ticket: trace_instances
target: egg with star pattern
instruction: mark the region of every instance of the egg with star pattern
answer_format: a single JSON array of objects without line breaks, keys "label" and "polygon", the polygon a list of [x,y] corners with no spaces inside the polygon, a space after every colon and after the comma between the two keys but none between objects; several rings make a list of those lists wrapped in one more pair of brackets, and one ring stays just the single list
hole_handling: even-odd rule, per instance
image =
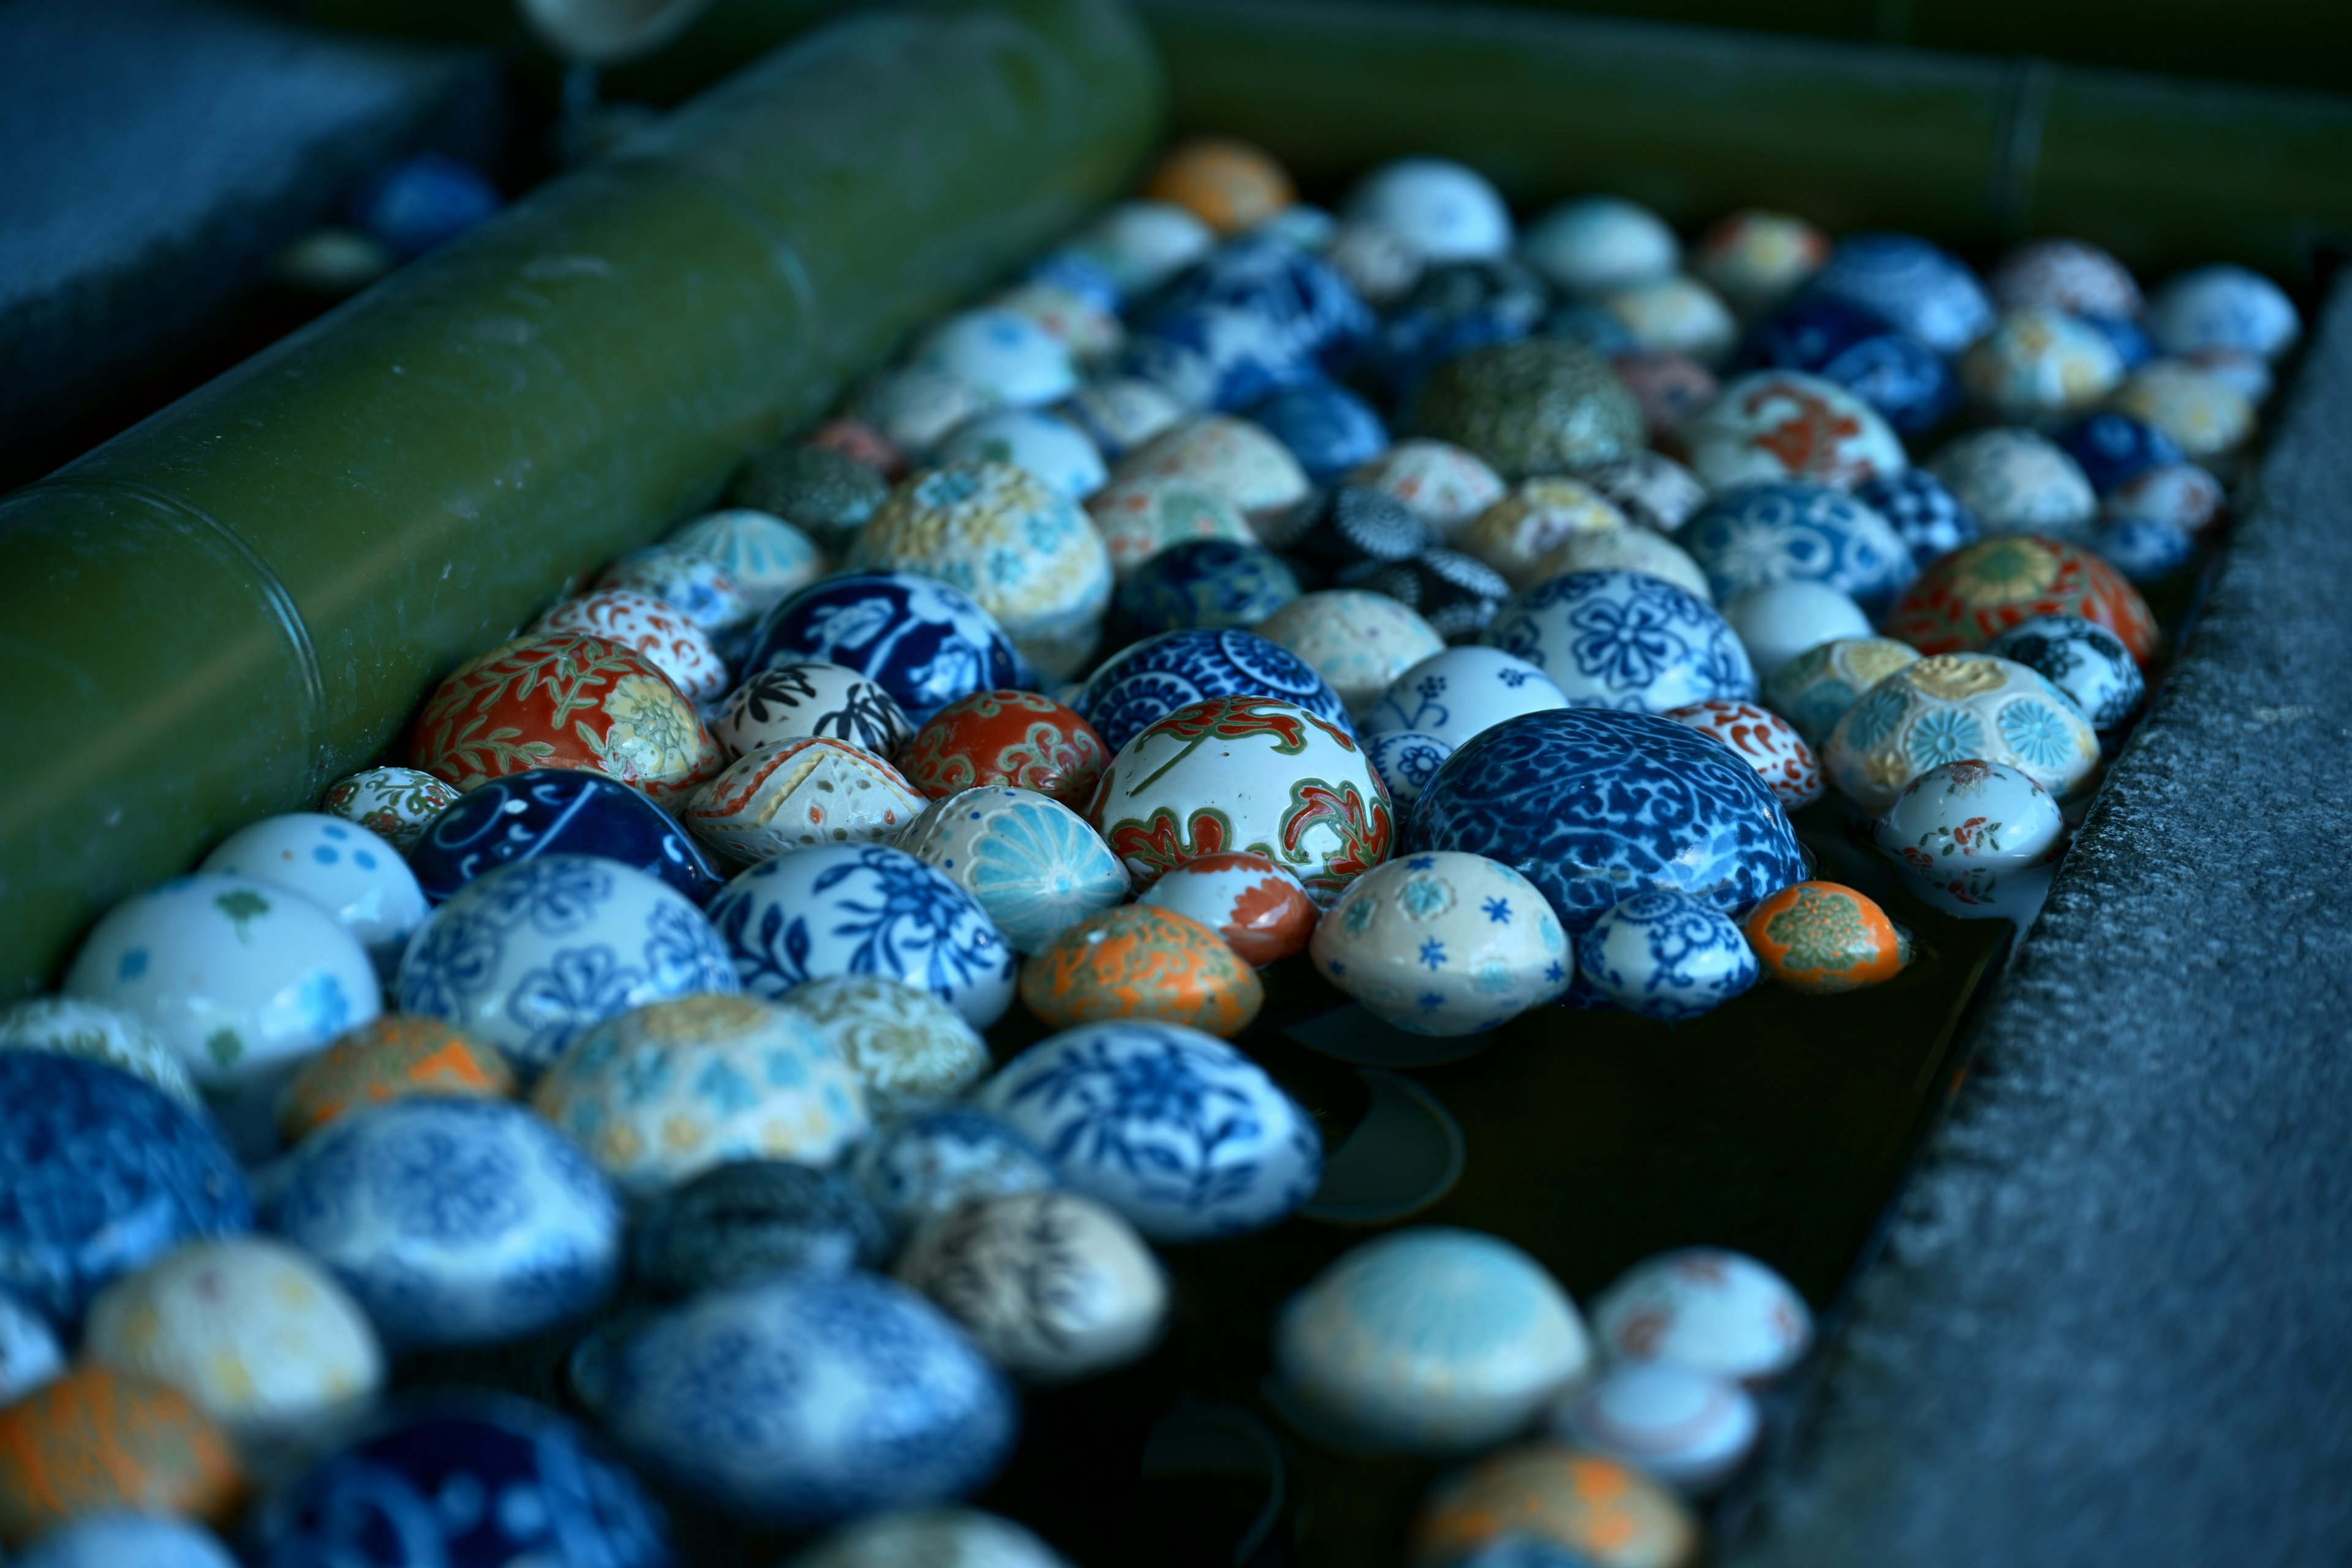
[{"label": "egg with star pattern", "polygon": [[1309,949],[1318,970],[1365,1008],[1395,1027],[1420,1035],[1459,1036],[1494,1027],[1565,991],[1573,976],[1573,960],[1560,925],[1540,892],[1520,874],[1499,863],[1465,851],[1431,851],[1382,864],[1357,879],[1319,921]]}]

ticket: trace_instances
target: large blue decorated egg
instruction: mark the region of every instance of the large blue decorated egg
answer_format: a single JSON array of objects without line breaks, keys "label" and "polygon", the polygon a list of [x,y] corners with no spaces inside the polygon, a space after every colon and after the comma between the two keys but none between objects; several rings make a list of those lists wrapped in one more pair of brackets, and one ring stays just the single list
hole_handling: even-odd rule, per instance
[{"label": "large blue decorated egg", "polygon": [[1286,447],[1310,479],[1319,484],[1332,483],[1358,465],[1381,456],[1390,445],[1388,431],[1378,415],[1358,395],[1327,380],[1300,383],[1251,407],[1247,416]]},{"label": "large blue decorated egg", "polygon": [[973,1491],[994,1473],[1012,1447],[1018,1411],[1006,1383],[943,1313],[907,1288],[870,1274],[797,1271],[700,1296],[649,1323],[619,1346],[603,1413],[607,1429],[644,1465],[734,1513],[792,1528],[809,1528],[885,1510],[932,1504]]},{"label": "large blue decorated egg", "polygon": [[1720,742],[1671,721],[1645,714],[1572,709],[1524,715],[1485,732],[1454,753],[1417,804],[1409,830],[1413,848],[1462,850],[1488,857],[1517,869],[1542,891],[1570,934],[1584,931],[1613,903],[1649,888],[1688,891],[1736,918],[1757,901],[1808,875],[1788,817],[1754,767]]},{"label": "large blue decorated egg", "polygon": [[258,1510],[254,1531],[266,1568],[306,1568],[331,1563],[341,1568],[404,1568],[428,1563],[456,1567],[529,1563],[535,1568],[670,1568],[674,1562],[666,1517],[635,1478],[573,1423],[542,1406],[484,1391],[427,1396],[380,1416],[360,1436],[273,1493]]},{"label": "large blue decorated egg", "polygon": [[1843,489],[1816,483],[1794,481],[1748,487],[1715,497],[1678,531],[1675,540],[1701,568],[1718,604],[1726,604],[1749,591],[1784,581],[1815,582],[1844,593],[1873,614],[1882,610],[1916,575],[1910,551],[1884,518]]},{"label": "large blue decorated egg", "polygon": [[399,1010],[446,1018],[495,1045],[528,1072],[543,1068],[589,1026],[647,1003],[708,991],[730,993],[739,989],[729,953],[698,909],[676,889],[651,874],[590,854],[547,854],[482,871],[450,896],[418,931],[402,962],[397,986]]},{"label": "large blue decorated egg", "polygon": [[1155,552],[1136,567],[1118,590],[1118,611],[1136,631],[1147,634],[1190,629],[1216,630],[1255,626],[1300,595],[1300,584],[1289,564],[1264,546],[1223,539],[1198,539],[1179,543]]},{"label": "large blue decorated egg", "polygon": [[406,1348],[488,1343],[529,1334],[583,1315],[602,1302],[618,1277],[623,1211],[611,1184],[584,1152],[526,1108],[503,1100],[414,1098],[359,1110],[339,1119],[301,1144],[283,1173],[263,1216],[269,1228],[325,1263],[358,1300],[389,1345]]},{"label": "large blue decorated egg", "polygon": [[470,791],[437,816],[409,853],[409,866],[429,899],[444,902],[472,879],[496,868],[552,854],[593,855],[621,862],[658,878],[699,905],[708,903],[724,883],[701,849],[670,816],[640,792],[598,773],[574,769],[537,769],[497,778]]},{"label": "large blue decorated egg", "polygon": [[841,665],[860,672],[884,689],[918,725],[949,703],[976,691],[1025,686],[1028,673],[1006,635],[986,610],[963,593],[936,579],[906,571],[844,573],[806,588],[771,611],[755,631],[742,668],[749,673],[781,664],[814,660]]},{"label": "large blue decorated egg", "polygon": [[1995,317],[1990,294],[1964,261],[1923,238],[1903,234],[1878,233],[1852,236],[1839,242],[1824,267],[1810,280],[1809,291],[1864,308],[1942,355],[1956,355],[1992,327]]},{"label": "large blue decorated egg", "polygon": [[1070,704],[1115,753],[1141,731],[1181,707],[1209,698],[1239,695],[1267,696],[1293,702],[1352,734],[1352,725],[1341,699],[1314,668],[1288,649],[1250,631],[1231,629],[1172,631],[1140,641],[1104,663],[1086,683]]},{"label": "large blue decorated egg", "polygon": [[1538,584],[1508,601],[1487,631],[1485,641],[1540,668],[1572,707],[1610,708],[1639,712],[1658,712],[1713,699],[1753,700],[1758,678],[1740,640],[1719,614],[1691,593],[1646,573],[1616,569],[1568,574]]},{"label": "large blue decorated egg", "polygon": [[1805,372],[1843,385],[1876,409],[1894,429],[1907,434],[1928,430],[1951,414],[1958,404],[1961,391],[1950,369],[1932,347],[1898,331],[1873,310],[1841,299],[1811,293],[1789,303],[1756,328],[1741,354],[1742,368],[1770,367]]},{"label": "large blue decorated egg", "polygon": [[250,1196],[236,1161],[205,1117],[138,1079],[101,1062],[43,1051],[0,1051],[0,1286],[62,1323],[74,1321],[99,1286],[162,1256],[186,1239],[245,1232],[254,1222]]},{"label": "large blue decorated egg", "polygon": [[709,914],[744,991],[772,999],[810,980],[843,974],[877,974],[925,990],[953,1006],[976,1027],[986,1028],[1004,1013],[1013,994],[1017,957],[974,896],[944,873],[905,851],[880,844],[837,844],[799,849],[765,861],[738,876],[712,904]]},{"label": "large blue decorated egg", "polygon": [[1156,1241],[1190,1241],[1262,1229],[1288,1215],[1314,1192],[1321,1177],[1323,1146],[1312,1119],[1250,1058],[1224,1042],[1196,1029],[1161,1023],[1113,1022],[1072,1028],[1029,1047],[982,1088],[976,1100],[1045,1151],[1067,1185],[1099,1199]]}]

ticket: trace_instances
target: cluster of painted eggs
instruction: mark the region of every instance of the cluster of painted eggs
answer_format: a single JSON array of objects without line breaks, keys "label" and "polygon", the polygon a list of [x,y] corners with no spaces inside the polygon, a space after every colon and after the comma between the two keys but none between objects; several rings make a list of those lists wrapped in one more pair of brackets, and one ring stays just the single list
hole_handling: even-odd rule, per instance
[{"label": "cluster of painted eggs", "polygon": [[[1335,216],[1307,207],[1262,153],[1197,142],[1010,289],[936,325],[815,434],[755,456],[723,509],[630,555],[438,684],[389,763],[228,836],[188,874],[124,900],[92,930],[57,995],[0,1014],[0,1542],[62,1553],[215,1552],[197,1521],[225,1522],[248,1473],[275,1479],[251,1521],[285,1560],[345,1560],[379,1517],[466,1560],[665,1563],[662,1513],[605,1445],[692,1499],[792,1531],[860,1520],[800,1562],[1056,1562],[1017,1526],[943,1505],[984,1485],[1015,1442],[1019,1387],[1098,1373],[1150,1352],[1172,1309],[1154,1248],[1263,1230],[1310,1203],[1324,1175],[1316,1120],[1240,1045],[1289,958],[1402,1036],[1476,1036],[1551,1003],[1691,1020],[1763,982],[1822,996],[1894,980],[1915,957],[1909,934],[1860,890],[1815,878],[1790,818],[1834,789],[1885,858],[1948,909],[1988,912],[2063,849],[2065,816],[2143,701],[2159,637],[2142,593],[2190,564],[2297,318],[2269,282],[2221,266],[2141,290],[2095,247],[2040,240],[1979,276],[1929,242],[1738,213],[1688,247],[1654,213],[1612,197],[1565,202],[1521,227],[1475,171],[1412,158],[1368,174]],[[1488,1457],[1432,1494],[1416,1561],[1485,1562],[1499,1521],[1564,1561],[1682,1563],[1696,1541],[1683,1504],[1738,1467],[1758,1435],[1753,1391],[1806,1352],[1805,1302],[1754,1259],[1698,1248],[1641,1264],[1581,1313],[1538,1261],[1496,1237],[1409,1228],[1345,1253],[1272,1326],[1280,1407],[1305,1431],[1351,1447]],[[577,1341],[567,1376],[604,1436],[535,1405],[482,1395],[379,1404],[387,1357],[552,1335]],[[982,1035],[1018,1004],[1049,1033],[1002,1064]],[[581,1336],[625,1283],[636,1306]]]}]

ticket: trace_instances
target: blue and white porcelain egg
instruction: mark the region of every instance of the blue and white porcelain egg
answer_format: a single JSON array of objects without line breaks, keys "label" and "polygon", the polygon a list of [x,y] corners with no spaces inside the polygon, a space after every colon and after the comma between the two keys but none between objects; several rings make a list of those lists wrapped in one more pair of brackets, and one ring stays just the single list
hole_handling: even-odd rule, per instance
[{"label": "blue and white porcelain egg", "polygon": [[76,998],[52,995],[30,998],[0,1008],[0,1049],[45,1051],[105,1062],[147,1082],[185,1104],[198,1108],[203,1103],[180,1058],[144,1021],[119,1008]]},{"label": "blue and white porcelain egg", "polygon": [[2139,586],[2158,583],[2187,567],[2195,556],[2195,540],[2176,523],[2163,518],[2125,515],[2104,521],[2091,531],[2090,548],[2128,581]]},{"label": "blue and white porcelain egg", "polygon": [[6,1290],[0,1290],[0,1406],[12,1405],[58,1376],[67,1366],[66,1353],[49,1322],[35,1310]]},{"label": "blue and white porcelain egg", "polygon": [[623,1210],[613,1188],[587,1154],[524,1107],[502,1100],[415,1098],[345,1114],[304,1142],[279,1174],[263,1216],[268,1228],[323,1261],[360,1301],[387,1344],[396,1349],[483,1344],[527,1335],[583,1315],[605,1300],[619,1275]]},{"label": "blue and white porcelain egg", "polygon": [[2112,731],[2130,717],[2146,697],[2146,679],[2137,663],[2113,632],[2077,615],[2039,616],[2011,628],[1987,646],[1985,652],[2020,663],[2040,673],[2078,707],[2095,731]]},{"label": "blue and white porcelain egg", "polygon": [[2185,460],[2176,442],[2153,426],[2126,414],[2107,410],[2086,416],[2055,433],[2056,444],[2077,462],[2095,492],[2104,497],[2150,469],[2179,464]]},{"label": "blue and white porcelain egg", "polygon": [[1576,940],[1578,971],[1593,990],[1627,1011],[1664,1022],[1697,1017],[1754,986],[1761,971],[1737,922],[1713,902],[1673,889],[1650,889],[1609,907]]},{"label": "blue and white porcelain egg", "polygon": [[1144,639],[1102,663],[1068,704],[1097,731],[1107,749],[1115,753],[1142,731],[1177,709],[1208,698],[1238,695],[1268,696],[1293,702],[1351,734],[1354,731],[1342,700],[1315,669],[1290,650],[1248,630],[1177,630]]},{"label": "blue and white porcelain egg", "polygon": [[2213,349],[2236,350],[2272,361],[2290,350],[2302,333],[2299,315],[2283,290],[2264,276],[2235,264],[2214,264],[2178,275],[2157,289],[2147,303],[2147,325],[2158,346],[2168,355],[2185,357]]},{"label": "blue and white porcelain egg", "polygon": [[1316,484],[1331,484],[1358,465],[1374,459],[1389,447],[1389,435],[1380,417],[1362,398],[1331,382],[1318,379],[1282,391],[1248,409],[1248,416],[1284,444]]},{"label": "blue and white porcelain egg", "polygon": [[897,847],[940,870],[972,896],[1016,952],[1037,952],[1069,925],[1124,902],[1131,889],[1128,870],[1085,819],[1056,800],[1028,789],[992,785],[968,789],[930,804],[896,840]]},{"label": "blue and white porcelain egg", "polygon": [[999,1117],[971,1103],[948,1103],[915,1110],[884,1125],[856,1154],[852,1167],[861,1185],[894,1232],[902,1235],[969,1200],[1051,1188],[1060,1184],[1052,1162],[1024,1134]]},{"label": "blue and white porcelain egg", "polygon": [[1901,331],[1947,356],[1957,355],[1994,325],[1994,309],[1986,289],[1964,261],[1926,240],[1910,235],[1881,233],[1850,236],[1837,244],[1828,262],[1811,279],[1809,290],[1856,304],[1875,312]]},{"label": "blue and white porcelain egg", "polygon": [[1486,635],[1486,642],[1538,667],[1553,681],[1570,706],[1654,713],[1711,699],[1753,700],[1758,680],[1744,647],[1723,617],[1697,597],[1662,579],[1633,570],[1576,572],[1540,583],[1508,600]]},{"label": "blue and white porcelain egg", "polygon": [[1342,221],[1376,223],[1402,237],[1432,263],[1498,258],[1510,249],[1515,233],[1509,211],[1497,191],[1483,175],[1461,163],[1432,157],[1407,157],[1381,165],[1356,182],[1339,210]]},{"label": "blue and white porcelain egg", "polygon": [[1885,520],[1909,552],[1915,570],[1922,570],[1943,556],[1977,541],[1981,531],[1977,520],[1939,479],[1924,469],[1916,468],[1867,481],[1854,490],[1855,499]]},{"label": "blue and white porcelain egg", "polygon": [[2081,541],[2098,513],[2097,496],[2081,467],[2059,446],[2034,431],[1998,426],[1963,436],[1942,447],[1927,466],[1976,517],[1984,534],[2034,533],[2063,541]]},{"label": "blue and white porcelain egg", "polygon": [[[1145,334],[1167,331],[1174,319],[1209,312],[1239,317],[1265,366],[1281,371],[1277,384],[1297,384],[1318,378],[1322,369],[1342,363],[1370,331],[1375,319],[1339,273],[1324,258],[1273,234],[1259,231],[1225,243],[1165,289],[1138,327]],[[1255,396],[1219,405],[1232,407],[1256,401]]]},{"label": "blue and white porcelain egg", "polygon": [[1215,232],[1186,207],[1168,202],[1129,199],[1107,208],[1069,242],[1068,253],[1098,269],[1122,295],[1130,300],[1154,289],[1207,255],[1216,245]]},{"label": "blue and white porcelain egg", "polygon": [[1362,742],[1367,755],[1400,815],[1407,814],[1454,750],[1450,744],[1426,733],[1406,730],[1393,730],[1370,734]]},{"label": "blue and white porcelain egg", "polygon": [[26,1553],[13,1560],[17,1568],[237,1568],[236,1558],[201,1524],[167,1516],[138,1513],[108,1513],[82,1517],[42,1537]]},{"label": "blue and white porcelain egg", "polygon": [[329,910],[364,946],[381,972],[389,974],[408,938],[427,915],[426,899],[408,864],[372,832],[339,818],[318,813],[295,813],[259,819],[230,836],[200,863],[200,872],[249,878],[304,896]]},{"label": "blue and white porcelain egg", "polygon": [[1028,673],[1008,637],[992,616],[968,595],[936,579],[908,572],[858,572],[837,574],[798,593],[770,612],[753,634],[742,668],[751,673],[779,665],[814,660],[845,666],[872,679],[895,700],[917,725],[948,704],[972,692],[1027,685]]},{"label": "blue and white porcelain egg", "polygon": [[1174,630],[1254,627],[1300,595],[1300,584],[1289,563],[1263,546],[1219,538],[1185,541],[1156,552],[1133,570],[1118,587],[1117,609],[1133,629],[1146,635]]},{"label": "blue and white porcelain egg", "polygon": [[1084,1026],[1050,1037],[1020,1055],[982,1087],[975,1099],[1047,1153],[1066,1185],[1109,1204],[1150,1239],[1166,1242],[1199,1240],[1263,1229],[1291,1213],[1314,1192],[1322,1173],[1322,1143],[1313,1120],[1251,1059],[1220,1039],[1189,1027],[1161,1023],[1118,1022]]},{"label": "blue and white porcelain egg", "polygon": [[1398,677],[1367,715],[1364,727],[1375,731],[1407,731],[1435,738],[1451,750],[1494,725],[1519,714],[1569,706],[1568,699],[1559,685],[1532,662],[1496,647],[1469,645],[1451,647],[1421,661]]},{"label": "blue and white porcelain egg", "polygon": [[1018,1407],[1003,1378],[935,1306],[896,1282],[856,1270],[837,1275],[798,1271],[699,1296],[639,1329],[616,1349],[602,1416],[606,1428],[640,1463],[730,1513],[802,1530],[886,1510],[940,1502],[975,1490],[992,1477],[1012,1449]]},{"label": "blue and white porcelain egg", "polygon": [[1673,230],[1651,209],[1622,198],[1593,195],[1559,203],[1532,219],[1519,237],[1517,255],[1559,288],[1574,294],[1591,295],[1673,275],[1680,265],[1681,247]]},{"label": "blue and white porcelain egg", "polygon": [[1012,465],[1024,470],[1056,493],[1071,500],[1082,500],[1101,487],[1108,476],[1103,455],[1092,439],[1075,424],[1058,415],[1034,408],[1013,408],[986,414],[958,427],[939,447],[936,457],[941,464],[989,461]]},{"label": "blue and white porcelain egg", "polygon": [[1067,348],[1030,318],[1006,310],[983,308],[957,312],[937,325],[916,348],[909,363],[913,369],[947,374],[979,390],[990,406],[1032,407],[1052,403],[1075,389],[1077,378]]},{"label": "blue and white porcelain egg", "polygon": [[925,989],[957,1008],[976,1027],[985,1028],[1003,1015],[1013,995],[1017,956],[977,900],[949,876],[903,850],[879,844],[823,845],[782,854],[739,875],[710,906],[710,918],[744,991],[773,1000],[806,981],[836,974],[878,974]]},{"label": "blue and white porcelain egg", "polygon": [[1884,518],[1848,492],[1827,485],[1795,481],[1752,486],[1717,495],[1685,524],[1675,539],[1706,573],[1716,602],[1721,605],[1754,589],[1790,580],[1816,582],[1850,596],[1867,610],[1884,610],[1916,574],[1910,551]]},{"label": "blue and white porcelain egg", "polygon": [[410,852],[409,863],[426,896],[444,903],[474,879],[494,868],[552,855],[587,855],[610,859],[656,877],[698,905],[708,903],[724,883],[703,852],[669,815],[638,791],[605,776],[581,769],[537,769],[494,779],[470,791],[435,818]]},{"label": "blue and white porcelain egg", "polygon": [[1317,969],[1375,1016],[1407,1033],[1447,1037],[1491,1029],[1568,990],[1575,967],[1567,938],[1543,895],[1519,873],[1491,858],[1453,851],[1425,851],[1379,864],[1352,882],[1318,922],[1309,948]]},{"label": "blue and white porcelain egg", "polygon": [[762,611],[821,577],[825,570],[823,552],[806,532],[782,518],[755,509],[737,508],[710,511],[684,524],[669,536],[668,543],[709,557],[724,568],[758,608]]},{"label": "blue and white porcelain egg", "polygon": [[732,993],[739,989],[728,949],[691,901],[667,882],[619,862],[591,855],[556,854],[511,862],[478,874],[444,902],[415,937],[401,964],[397,993],[400,1011],[446,1018],[496,1046],[527,1075],[545,1068],[587,1026],[647,1003],[702,992]]}]

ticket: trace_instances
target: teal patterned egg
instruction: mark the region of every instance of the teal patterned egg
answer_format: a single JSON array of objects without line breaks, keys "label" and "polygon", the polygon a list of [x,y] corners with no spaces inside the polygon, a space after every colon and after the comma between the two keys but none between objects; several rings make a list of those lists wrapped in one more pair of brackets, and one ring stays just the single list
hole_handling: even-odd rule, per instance
[{"label": "teal patterned egg", "polygon": [[738,508],[711,511],[685,524],[670,536],[669,543],[709,557],[725,569],[754,604],[762,611],[824,575],[824,557],[811,537],[783,519],[756,509]]},{"label": "teal patterned egg", "polygon": [[1879,681],[1839,720],[1827,742],[1825,763],[1832,784],[1873,816],[1884,813],[1913,779],[1943,763],[1974,760],[2013,766],[2062,802],[2082,792],[2092,781],[2101,754],[2097,739],[2077,706],[2042,675],[2020,663],[1990,655],[1962,654],[1929,657],[1907,664]]},{"label": "teal patterned egg", "polygon": [[1087,821],[1060,803],[1037,792],[992,784],[962,791],[929,805],[900,836],[897,847],[936,868],[973,895],[1004,937],[1022,953],[1037,952],[1071,924],[1124,902],[1131,888],[1128,870]]}]

